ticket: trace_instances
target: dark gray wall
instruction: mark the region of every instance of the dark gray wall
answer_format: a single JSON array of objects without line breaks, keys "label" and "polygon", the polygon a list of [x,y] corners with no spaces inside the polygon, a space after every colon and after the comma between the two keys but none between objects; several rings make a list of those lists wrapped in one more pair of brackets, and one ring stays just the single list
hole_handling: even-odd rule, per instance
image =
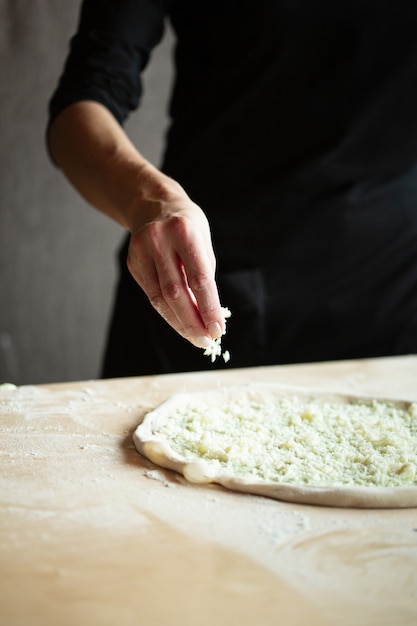
[{"label": "dark gray wall", "polygon": [[[80,0],[0,0],[0,382],[27,384],[89,379],[98,377],[115,281],[115,254],[123,233],[122,229],[84,203],[48,160],[44,143],[47,103],[62,68],[69,40],[77,21]],[[159,164],[166,121],[165,113],[171,74],[171,36],[169,32],[155,52],[145,75],[145,95],[141,109],[129,121],[127,129],[134,142],[153,163]]]}]

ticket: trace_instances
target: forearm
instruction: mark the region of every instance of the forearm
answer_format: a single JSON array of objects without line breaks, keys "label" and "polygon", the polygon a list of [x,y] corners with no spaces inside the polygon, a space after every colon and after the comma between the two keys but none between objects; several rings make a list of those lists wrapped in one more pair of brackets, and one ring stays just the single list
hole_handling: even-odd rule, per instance
[{"label": "forearm", "polygon": [[135,148],[124,131],[108,110],[97,102],[84,101],[65,108],[52,123],[48,135],[48,140],[51,156],[70,182],[85,199],[89,203],[110,217],[131,232],[135,232],[142,224],[152,220],[152,206],[186,194],[178,184],[151,165]]}]

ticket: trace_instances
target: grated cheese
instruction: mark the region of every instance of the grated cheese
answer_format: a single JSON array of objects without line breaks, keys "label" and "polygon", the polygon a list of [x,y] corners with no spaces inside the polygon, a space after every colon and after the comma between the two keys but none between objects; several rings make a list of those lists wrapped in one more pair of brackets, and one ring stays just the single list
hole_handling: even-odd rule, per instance
[{"label": "grated cheese", "polygon": [[296,396],[262,403],[243,394],[242,398],[214,405],[201,399],[189,400],[185,406],[174,408],[168,419],[158,428],[158,435],[167,441],[172,449],[190,462],[202,459],[211,466],[213,472],[284,483],[312,484],[316,485],[393,486],[417,485],[417,402],[406,408],[382,401],[358,401],[347,403],[325,400],[307,400]]},{"label": "grated cheese", "polygon": [[[204,355],[210,357],[212,364],[218,356],[222,356],[226,364],[230,359],[230,354],[228,350],[227,350],[222,353],[221,342],[221,337],[216,339],[212,339],[210,345],[206,348],[204,348]],[[225,307],[222,307],[222,312],[224,317],[225,323],[231,315],[231,313],[229,309]]]}]

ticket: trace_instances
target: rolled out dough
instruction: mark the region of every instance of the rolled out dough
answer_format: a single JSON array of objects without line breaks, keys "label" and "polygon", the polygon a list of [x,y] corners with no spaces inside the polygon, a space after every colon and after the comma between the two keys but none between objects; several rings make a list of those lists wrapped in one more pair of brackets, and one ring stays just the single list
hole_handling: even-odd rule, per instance
[{"label": "rolled out dough", "polygon": [[417,507],[417,404],[413,403],[333,394],[316,393],[306,390],[267,384],[255,384],[201,392],[177,394],[146,415],[133,436],[135,446],[140,453],[158,465],[179,472],[191,483],[217,483],[228,489],[292,502],[340,507],[383,508]]}]

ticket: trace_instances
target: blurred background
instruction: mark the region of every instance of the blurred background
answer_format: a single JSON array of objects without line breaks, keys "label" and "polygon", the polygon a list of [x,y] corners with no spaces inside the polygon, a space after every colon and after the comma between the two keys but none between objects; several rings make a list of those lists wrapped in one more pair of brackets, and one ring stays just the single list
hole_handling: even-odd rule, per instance
[{"label": "blurred background", "polygon": [[[75,192],[48,159],[45,144],[48,102],[62,69],[70,39],[77,24],[80,0],[0,0],[0,383],[31,384],[98,378],[116,279],[116,253],[124,234],[120,227],[87,205]],[[155,51],[144,76],[144,95],[140,109],[132,115],[126,127],[131,138],[150,161],[159,166],[167,122],[166,113],[172,73],[171,57],[172,35],[167,29],[163,42]]]}]

